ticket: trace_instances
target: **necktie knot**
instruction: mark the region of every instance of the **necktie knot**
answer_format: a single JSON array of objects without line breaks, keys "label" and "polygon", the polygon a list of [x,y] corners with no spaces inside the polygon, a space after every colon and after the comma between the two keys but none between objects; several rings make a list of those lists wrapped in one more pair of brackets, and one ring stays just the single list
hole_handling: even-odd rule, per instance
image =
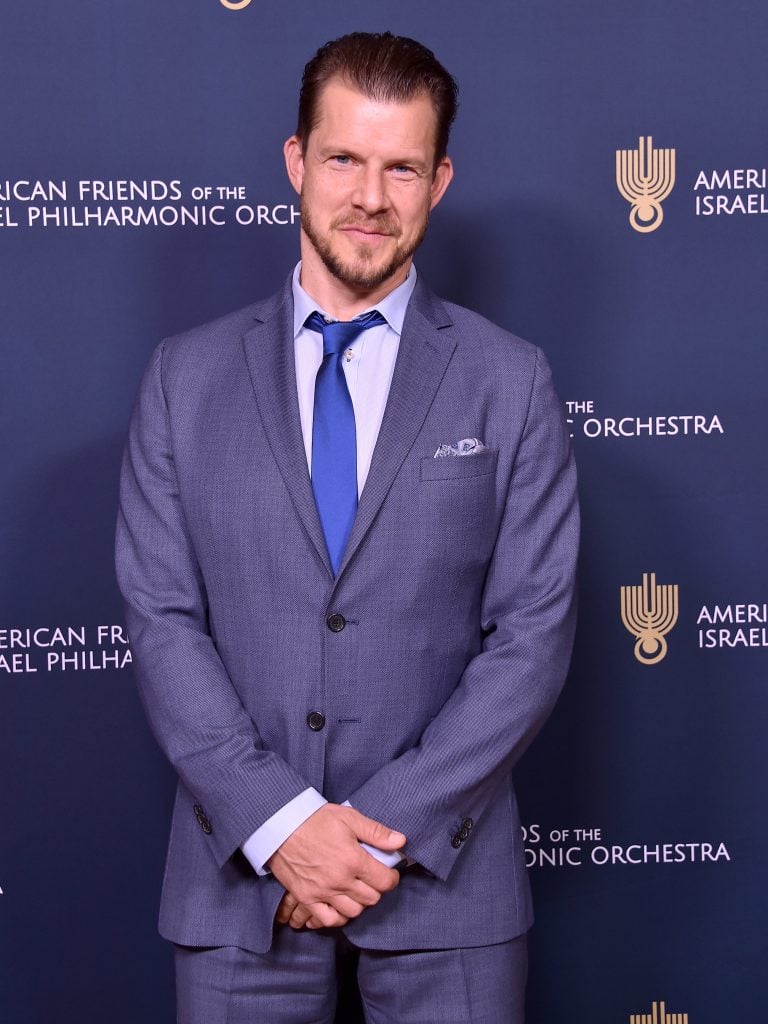
[{"label": "necktie knot", "polygon": [[364,331],[373,327],[384,325],[388,322],[376,309],[350,321],[334,321],[328,322],[318,311],[314,311],[304,323],[307,328],[322,334],[323,340],[323,356],[338,355],[342,352]]}]

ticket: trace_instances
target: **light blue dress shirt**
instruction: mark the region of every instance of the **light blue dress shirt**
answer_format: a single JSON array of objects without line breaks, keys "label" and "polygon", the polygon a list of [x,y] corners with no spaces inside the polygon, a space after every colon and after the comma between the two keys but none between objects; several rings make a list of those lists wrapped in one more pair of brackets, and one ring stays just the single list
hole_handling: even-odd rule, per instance
[{"label": "light blue dress shirt", "polygon": [[[407,307],[416,283],[417,273],[413,264],[404,282],[371,308],[379,311],[388,323],[363,331],[345,352],[343,367],[354,410],[356,427],[358,496],[362,493],[386,406]],[[294,312],[293,330],[297,389],[302,432],[308,467],[311,473],[313,412],[315,378],[323,357],[322,335],[303,326],[314,310],[327,315],[304,290],[299,282],[301,266],[300,262],[295,268],[292,281]],[[264,865],[281,845],[307,818],[328,801],[311,786],[282,807],[256,830],[242,846],[243,852],[258,874],[268,874]],[[389,853],[361,844],[369,853],[390,867],[402,860],[400,853]]]}]

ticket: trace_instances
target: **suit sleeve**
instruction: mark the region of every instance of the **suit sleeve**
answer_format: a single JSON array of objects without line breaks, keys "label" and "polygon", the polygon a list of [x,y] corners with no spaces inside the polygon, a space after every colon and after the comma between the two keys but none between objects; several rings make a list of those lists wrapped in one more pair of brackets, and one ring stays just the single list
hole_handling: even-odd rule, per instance
[{"label": "suit sleeve", "polygon": [[356,809],[403,832],[408,840],[404,853],[441,879],[446,880],[458,856],[471,856],[472,834],[467,843],[451,841],[467,818],[476,826],[490,800],[549,715],[567,674],[575,626],[575,571],[578,543],[578,511],[575,468],[562,408],[552,384],[550,370],[542,354],[538,352],[525,425],[517,451],[500,526],[482,594],[480,624],[485,638],[481,651],[467,665],[455,690],[423,733],[418,744],[382,768],[348,798]]},{"label": "suit sleeve", "polygon": [[116,539],[116,570],[123,597],[141,699],[153,732],[187,789],[199,803],[215,858],[221,867],[242,843],[277,810],[308,788],[308,782],[279,756],[263,748],[255,725],[241,703],[209,633],[205,586],[186,524],[175,470],[168,410],[162,381],[164,349],[162,344],[155,352],[143,380],[132,415],[123,462]]}]

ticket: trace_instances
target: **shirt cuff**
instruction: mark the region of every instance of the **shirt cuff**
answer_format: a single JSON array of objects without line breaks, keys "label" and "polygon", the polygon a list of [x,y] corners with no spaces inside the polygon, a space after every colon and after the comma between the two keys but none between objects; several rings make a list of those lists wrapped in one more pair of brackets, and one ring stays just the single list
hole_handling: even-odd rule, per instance
[{"label": "shirt cuff", "polygon": [[[373,847],[361,841],[360,845],[367,853],[386,866],[394,868],[403,863],[408,864],[415,863],[404,857],[400,851],[389,852]],[[345,800],[341,806],[351,807],[349,800]]]},{"label": "shirt cuff", "polygon": [[270,869],[263,867],[275,852],[295,830],[327,801],[318,791],[310,787],[291,800],[268,819],[243,843],[241,849],[258,875],[264,876],[270,874]]}]

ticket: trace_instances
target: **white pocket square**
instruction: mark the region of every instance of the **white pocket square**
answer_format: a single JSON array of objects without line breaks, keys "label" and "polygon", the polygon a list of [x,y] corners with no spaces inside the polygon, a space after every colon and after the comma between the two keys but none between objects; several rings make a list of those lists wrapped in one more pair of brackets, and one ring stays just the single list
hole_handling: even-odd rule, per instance
[{"label": "white pocket square", "polygon": [[475,454],[487,450],[486,446],[477,438],[467,438],[452,444],[441,444],[436,451],[434,457],[459,456]]}]

